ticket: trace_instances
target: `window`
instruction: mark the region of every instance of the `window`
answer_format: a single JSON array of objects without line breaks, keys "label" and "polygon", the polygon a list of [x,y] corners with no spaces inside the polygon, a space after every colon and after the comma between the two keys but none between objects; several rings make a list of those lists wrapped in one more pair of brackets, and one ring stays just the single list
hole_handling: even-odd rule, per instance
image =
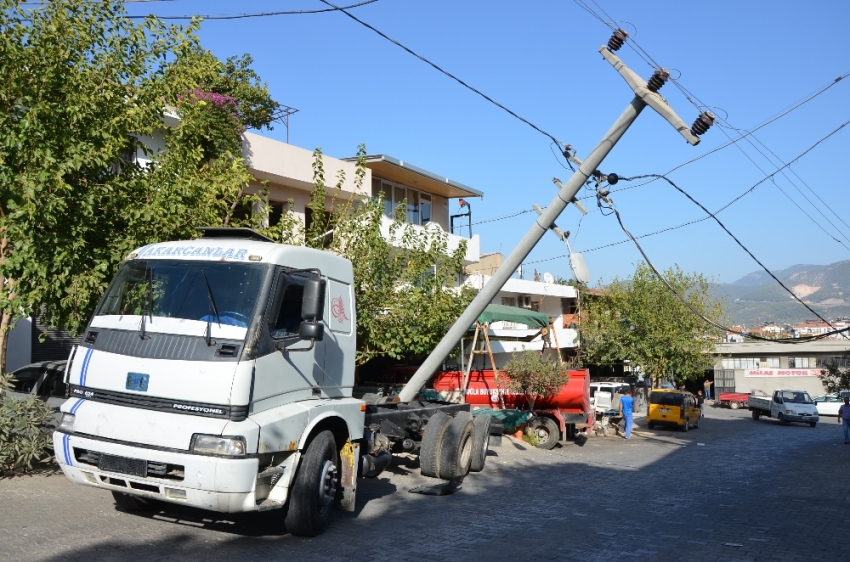
[{"label": "window", "polygon": [[839,356],[835,357],[821,357],[816,359],[816,368],[826,368],[829,366],[833,365],[840,368],[845,368],[850,367],[850,357],[844,356]]},{"label": "window", "polygon": [[577,314],[577,303],[576,299],[572,298],[561,298],[561,304],[562,314]]},{"label": "window", "polygon": [[64,373],[61,371],[49,370],[44,381],[39,388],[38,393],[40,397],[65,397],[66,386],[63,382]]},{"label": "window", "polygon": [[681,407],[683,404],[684,398],[683,394],[663,392],[652,392],[650,396],[650,403],[663,406],[668,406]]},{"label": "window", "polygon": [[286,285],[281,303],[274,326],[272,327],[271,334],[272,338],[280,338],[299,334],[298,333],[301,320],[301,315],[303,295],[303,281],[300,282],[284,274],[283,278]]},{"label": "window", "polygon": [[16,380],[12,383],[11,390],[22,393],[31,393],[41,374],[40,373],[38,368],[27,368],[13,373]]},{"label": "window", "polygon": [[[247,327],[254,308],[265,271],[263,266],[238,263],[194,261],[137,260],[124,263],[113,281],[98,311],[97,315],[140,315],[149,313],[153,316],[217,322],[234,326]],[[216,319],[212,306],[211,300],[215,302],[219,315]]]},{"label": "window", "polygon": [[765,358],[760,358],[759,363],[759,368],[769,368],[774,369],[780,367],[779,357],[769,357]]},{"label": "window", "polygon": [[502,297],[501,300],[501,304],[505,306],[517,307],[516,306],[516,298],[514,297]]},{"label": "window", "polygon": [[814,368],[816,362],[807,357],[789,357],[789,368],[796,368],[800,369],[805,368]]},{"label": "window", "polygon": [[426,226],[432,219],[432,195],[378,178],[372,178],[372,196],[376,198],[380,196],[384,198],[384,214],[390,218],[394,217],[395,210],[402,202],[406,202],[404,210],[404,216],[407,223]]},{"label": "window", "polygon": [[759,358],[725,358],[721,360],[722,369],[759,369]]},{"label": "window", "polygon": [[431,218],[432,200],[431,195],[426,193],[421,193],[420,196],[421,200],[420,207],[421,225],[425,226],[431,222]]}]

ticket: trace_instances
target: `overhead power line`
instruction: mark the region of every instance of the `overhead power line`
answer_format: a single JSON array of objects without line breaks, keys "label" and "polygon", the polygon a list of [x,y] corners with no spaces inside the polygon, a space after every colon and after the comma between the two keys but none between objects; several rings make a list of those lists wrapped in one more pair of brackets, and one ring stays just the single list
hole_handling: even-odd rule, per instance
[{"label": "overhead power line", "polygon": [[[824,142],[850,124],[850,120],[843,123],[821,138],[794,158],[772,173],[767,175],[752,185],[739,195],[718,209],[714,214],[718,214],[726,209],[753,191],[759,186],[777,174],[790,167]],[[706,216],[701,218],[693,220],[652,232],[636,236],[636,238],[643,238],[663,233],[708,220],[712,216]],[[637,185],[642,186],[662,178],[665,174],[649,174],[627,178],[620,178],[620,181],[632,181],[643,178],[653,178]],[[631,241],[627,239],[580,251],[583,253],[587,253],[623,244]],[[523,265],[530,265],[567,257],[568,253],[556,256],[523,263]],[[629,188],[611,189],[610,193],[622,191]]]},{"label": "overhead power line", "polygon": [[[774,343],[797,344],[825,338],[833,335],[848,332],[850,328],[836,329],[812,338],[778,338],[774,339],[748,333],[725,326],[707,317],[698,310],[680,294],[667,280],[655,266],[635,238],[625,226],[619,212],[608,198],[607,201],[616,217],[621,228],[635,245],[650,268],[669,291],[700,319],[717,329],[755,339]],[[829,326],[834,328],[831,324],[810,308],[803,303],[808,309],[814,313]],[[769,275],[776,279],[770,271],[765,268]],[[667,178],[660,178],[668,181]]]},{"label": "overhead power line", "polygon": [[[338,7],[309,10],[296,10],[250,13],[223,15],[183,15],[169,16],[155,15],[156,18],[163,20],[190,20],[194,18],[199,18],[205,20],[230,20],[252,18],[288,15],[303,15],[323,13],[352,9],[367,5],[379,1],[377,0],[365,0],[358,3],[342,7]],[[128,19],[143,19],[151,16],[148,15],[129,15],[124,17]],[[135,0],[138,1],[152,1],[150,0]]]},{"label": "overhead power line", "polygon": [[[833,327],[829,321],[824,318],[801,299],[769,270],[717,217],[716,214],[710,211],[692,196],[664,175],[658,175],[658,177],[666,182],[696,205],[714,220],[755,262],[795,300],[801,304],[819,319],[831,327]],[[623,227],[629,237],[636,243],[631,234]],[[620,221],[619,213],[614,209],[618,219]],[[650,177],[650,174],[645,177]]]},{"label": "overhead power line", "polygon": [[532,128],[536,131],[549,138],[560,147],[564,147],[567,145],[554,136],[490,97],[453,74],[445,70],[433,62],[397,41],[393,39],[371,25],[349,13],[345,7],[339,7],[326,0],[319,0],[323,3],[334,8],[343,13],[353,20],[374,32],[430,66],[463,86]]}]

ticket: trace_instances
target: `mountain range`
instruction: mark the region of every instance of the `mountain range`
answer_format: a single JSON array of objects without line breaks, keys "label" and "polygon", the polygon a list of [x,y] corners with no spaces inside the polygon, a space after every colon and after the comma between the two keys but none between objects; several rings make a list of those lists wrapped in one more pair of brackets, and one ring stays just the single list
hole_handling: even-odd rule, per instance
[{"label": "mountain range", "polygon": [[[731,323],[754,327],[769,321],[779,324],[796,323],[815,318],[813,314],[795,300],[773,279],[764,270],[748,274],[734,282],[716,285],[713,290],[715,295],[726,298],[727,317]],[[850,260],[824,265],[798,264],[772,273],[799,298],[828,320],[840,317],[850,317]]]}]

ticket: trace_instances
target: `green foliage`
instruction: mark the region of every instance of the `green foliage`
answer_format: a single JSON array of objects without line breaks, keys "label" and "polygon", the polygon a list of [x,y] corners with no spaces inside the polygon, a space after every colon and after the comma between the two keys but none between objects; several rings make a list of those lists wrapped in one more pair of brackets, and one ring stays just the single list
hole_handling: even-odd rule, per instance
[{"label": "green foliage", "polygon": [[[50,426],[53,416],[50,407],[36,397],[31,396],[24,400],[12,398],[0,394],[0,475],[11,472],[31,470],[33,461],[41,460],[52,443]],[[0,375],[0,387],[2,387],[4,375]]]},{"label": "green foliage", "polygon": [[[0,27],[4,37],[0,49],[0,131],[0,283],[7,288],[0,296],[0,340],[14,318],[37,314],[44,323],[77,332],[84,325],[119,263],[134,248],[165,239],[192,239],[198,225],[249,225],[250,219],[233,220],[235,209],[254,206],[262,196],[243,193],[251,178],[241,154],[240,136],[246,127],[268,127],[278,107],[250,67],[250,56],[221,62],[198,45],[196,21],[184,29],[150,18],[139,24],[127,19],[121,1],[66,0],[46,3],[38,9],[23,8],[12,0],[0,0]],[[151,162],[144,164],[121,157],[144,152]],[[150,153],[151,138],[164,143],[168,150]]]},{"label": "green foliage", "polygon": [[537,399],[546,397],[555,392],[568,381],[568,374],[559,362],[537,351],[524,350],[518,354],[512,353],[511,359],[505,366],[503,372],[498,372],[497,381],[500,387],[505,388],[516,394],[525,395],[530,410],[534,410],[534,405]]},{"label": "green foliage", "polygon": [[[639,263],[630,281],[615,279],[603,294],[583,299],[581,334],[585,359],[588,364],[609,365],[618,360],[629,359],[633,365],[639,365],[657,384],[672,374],[676,384],[701,377],[705,368],[710,368],[716,339],[720,334],[687,308],[657,277],[645,263]],[[712,297],[710,291],[711,281],[700,274],[685,274],[677,266],[662,273],[673,288],[704,316],[717,321],[723,317],[723,302]]]},{"label": "green foliage", "polygon": [[[404,222],[403,201],[392,220],[385,219],[383,198],[340,199],[338,194],[346,178],[341,172],[332,188],[327,187],[321,149],[314,152],[314,187],[308,206],[311,220],[308,225],[301,224],[288,210],[281,220],[282,227],[265,229],[263,233],[275,240],[326,250],[351,260],[354,268],[354,289],[357,308],[357,365],[385,355],[397,359],[427,354],[436,346],[448,328],[460,315],[474,296],[471,287],[456,288],[456,277],[461,271],[467,245],[461,244],[453,251],[448,250],[448,235],[440,229],[415,227]],[[366,173],[365,145],[358,146],[354,191],[361,194]]]},{"label": "green foliage", "polygon": [[[840,368],[837,360],[830,360],[825,363],[825,368],[821,370],[819,376],[824,387],[827,393],[833,393],[845,390],[850,390],[850,369],[844,368]],[[850,354],[845,353],[845,357],[850,356]]]}]

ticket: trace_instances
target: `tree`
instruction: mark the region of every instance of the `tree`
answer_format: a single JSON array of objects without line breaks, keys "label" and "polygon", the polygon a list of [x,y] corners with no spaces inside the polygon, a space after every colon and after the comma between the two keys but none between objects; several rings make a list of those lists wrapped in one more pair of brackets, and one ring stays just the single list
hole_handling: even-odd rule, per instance
[{"label": "tree", "polygon": [[[824,367],[820,372],[819,376],[827,392],[832,393],[850,389],[850,371],[846,368],[840,367],[840,360],[833,359],[825,362]],[[845,361],[850,356],[850,353],[845,352],[844,357]]]},{"label": "tree", "polygon": [[[257,198],[243,193],[251,178],[240,151],[240,136],[246,127],[269,127],[278,107],[250,67],[250,57],[221,62],[201,47],[195,34],[199,24],[196,20],[186,28],[168,26],[152,17],[138,24],[126,18],[121,1],[64,0],[46,3],[38,9],[25,9],[13,0],[0,0],[0,58],[0,131],[0,284],[0,367],[5,367],[6,333],[16,319],[36,314],[46,324],[78,332],[84,325],[118,266],[131,249],[163,239],[194,238],[196,226],[231,224],[235,208],[252,205]],[[147,148],[151,138],[162,138],[167,149],[156,153]],[[150,162],[143,164],[127,156],[145,152]],[[176,126],[165,126],[166,115],[179,118]]]},{"label": "tree", "polygon": [[511,359],[497,377],[499,386],[507,389],[516,394],[524,395],[528,403],[529,410],[534,410],[535,402],[554,393],[568,381],[568,374],[560,363],[537,351],[524,350],[519,353],[512,353]]},{"label": "tree", "polygon": [[[448,250],[448,234],[435,226],[421,228],[405,222],[405,201],[399,205],[388,227],[385,223],[383,197],[358,197],[342,200],[339,195],[345,177],[341,174],[332,188],[329,202],[322,153],[318,148],[314,153],[314,185],[308,206],[310,217],[309,224],[303,224],[288,211],[284,213],[281,223],[262,231],[274,240],[327,250],[350,260],[354,267],[354,289],[357,306],[357,364],[361,365],[372,359],[385,356],[397,359],[429,354],[474,297],[471,287],[456,288],[467,246],[463,242],[453,251]],[[366,172],[364,145],[358,146],[355,182],[355,191],[361,193]]]},{"label": "tree", "polygon": [[[720,333],[695,314],[672,293],[645,263],[639,263],[630,281],[615,278],[601,294],[583,300],[583,315],[580,329],[586,362],[590,364],[609,365],[618,360],[628,359],[650,376],[656,386],[665,378],[671,378],[677,383],[699,378],[712,363],[712,354]],[[709,291],[711,282],[701,274],[686,274],[675,266],[662,273],[676,292],[705,317],[717,321],[723,316],[723,302],[712,297]]]}]

